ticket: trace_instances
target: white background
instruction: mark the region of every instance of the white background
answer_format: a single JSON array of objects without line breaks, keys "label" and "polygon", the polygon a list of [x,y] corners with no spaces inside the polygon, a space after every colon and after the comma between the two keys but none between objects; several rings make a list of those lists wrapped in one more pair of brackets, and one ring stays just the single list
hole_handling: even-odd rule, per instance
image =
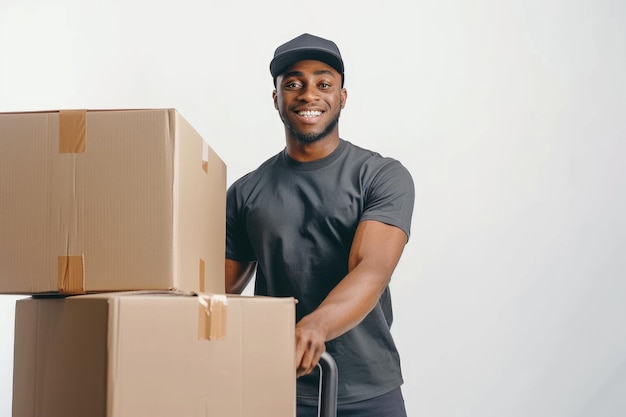
[{"label": "white background", "polygon": [[[277,45],[307,31],[337,41],[345,59],[348,101],[339,126],[342,138],[401,160],[414,176],[417,194],[412,236],[392,281],[396,321],[393,330],[402,356],[405,380],[404,390],[409,416],[482,417],[597,417],[626,415],[626,177],[623,166],[626,155],[626,3],[621,0],[437,1],[271,1],[3,0],[0,4],[0,112],[73,108],[176,107],[228,164],[228,184],[284,147],[283,128],[271,102],[272,83],[267,66]],[[14,296],[0,296],[0,416],[10,416]]]}]

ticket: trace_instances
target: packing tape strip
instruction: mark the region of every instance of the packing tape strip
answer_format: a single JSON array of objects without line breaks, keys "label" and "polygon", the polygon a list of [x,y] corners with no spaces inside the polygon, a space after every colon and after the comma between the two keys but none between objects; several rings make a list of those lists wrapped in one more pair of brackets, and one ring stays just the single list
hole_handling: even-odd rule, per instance
[{"label": "packing tape strip", "polygon": [[58,256],[58,282],[57,284],[59,292],[65,294],[85,294],[84,269],[84,258],[82,254],[78,256]]},{"label": "packing tape strip", "polygon": [[204,261],[201,257],[199,260],[199,282],[198,287],[200,292],[202,293],[206,291],[205,286],[205,263]]},{"label": "packing tape strip", "polygon": [[222,340],[226,338],[227,312],[227,296],[222,294],[198,294],[199,308],[198,340]]},{"label": "packing tape strip", "polygon": [[209,160],[209,154],[210,150],[208,145],[203,139],[202,144],[203,145],[202,152],[202,169],[207,175],[208,173],[209,167],[209,163],[208,158]]},{"label": "packing tape strip", "polygon": [[59,153],[86,153],[86,110],[64,110],[59,112]]}]

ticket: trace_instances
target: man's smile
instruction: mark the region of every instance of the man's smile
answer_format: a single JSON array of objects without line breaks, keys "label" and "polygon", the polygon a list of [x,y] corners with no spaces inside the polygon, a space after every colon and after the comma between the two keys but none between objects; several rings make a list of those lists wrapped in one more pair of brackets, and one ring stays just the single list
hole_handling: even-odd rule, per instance
[{"label": "man's smile", "polygon": [[321,115],[323,111],[307,110],[305,111],[298,111],[297,114],[303,117],[317,117]]}]

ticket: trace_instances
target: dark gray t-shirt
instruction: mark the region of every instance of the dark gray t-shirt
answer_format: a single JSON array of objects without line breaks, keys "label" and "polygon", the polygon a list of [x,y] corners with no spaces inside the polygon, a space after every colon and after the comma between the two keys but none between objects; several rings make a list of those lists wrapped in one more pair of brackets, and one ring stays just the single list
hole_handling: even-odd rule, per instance
[{"label": "dark gray t-shirt", "polygon": [[[304,163],[293,160],[283,151],[265,162],[260,167],[233,183],[227,192],[227,229],[226,258],[240,261],[257,261],[255,295],[290,296],[297,298],[296,313],[298,320],[315,309],[347,273],[350,249],[357,226],[361,220],[377,220],[400,228],[409,236],[414,200],[414,186],[410,173],[399,162],[341,140],[336,150],[321,160]],[[392,310],[388,287],[373,311],[355,328],[325,345],[337,363],[339,374],[339,404],[359,401],[389,392],[402,384],[399,356],[389,330],[392,322]],[[315,373],[298,379],[298,403],[317,405],[319,376]]]}]

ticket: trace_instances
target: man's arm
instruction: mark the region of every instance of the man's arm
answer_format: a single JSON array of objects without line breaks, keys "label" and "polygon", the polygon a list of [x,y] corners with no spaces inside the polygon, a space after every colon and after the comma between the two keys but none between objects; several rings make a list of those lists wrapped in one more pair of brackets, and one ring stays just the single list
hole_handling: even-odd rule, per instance
[{"label": "man's arm", "polygon": [[256,262],[241,262],[228,259],[225,259],[225,290],[227,294],[240,294],[246,287],[254,274],[256,267]]},{"label": "man's arm", "polygon": [[333,339],[350,330],[363,320],[374,307],[388,284],[402,253],[408,237],[400,228],[376,221],[362,221],[357,228],[351,249],[349,260],[349,272],[331,292],[316,310],[301,319],[296,326],[296,358],[298,377],[311,372],[318,362],[321,355],[325,350],[325,342]]}]

